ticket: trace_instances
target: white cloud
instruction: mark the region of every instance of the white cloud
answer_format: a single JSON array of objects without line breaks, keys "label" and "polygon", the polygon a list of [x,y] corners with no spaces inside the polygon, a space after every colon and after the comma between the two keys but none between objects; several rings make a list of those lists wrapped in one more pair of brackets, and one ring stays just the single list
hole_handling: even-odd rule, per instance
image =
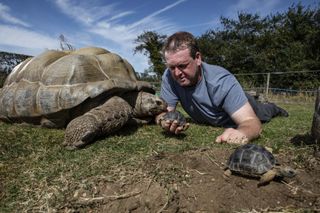
[{"label": "white cloud", "polygon": [[130,25],[130,28],[134,28],[138,26],[140,26],[144,24],[149,24],[151,23],[153,19],[152,18],[172,8],[176,6],[185,1],[187,0],[178,0],[178,1],[163,8],[151,14],[136,22]]},{"label": "white cloud", "polygon": [[1,3],[0,4],[0,18],[1,20],[11,24],[20,25],[21,25],[25,27],[30,27],[30,24],[27,23],[15,17],[10,14],[10,8],[7,6]]},{"label": "white cloud", "polygon": [[119,19],[126,16],[130,15],[134,13],[133,11],[124,11],[126,12],[122,12],[118,14],[113,16],[107,20],[109,22]]},{"label": "white cloud", "polygon": [[24,28],[18,27],[13,26],[3,25],[0,24],[0,32],[1,30],[0,39],[0,44],[3,45],[8,45],[12,46],[28,48],[35,49],[57,49],[58,47],[59,42],[57,38],[53,38]]},{"label": "white cloud", "polygon": [[111,19],[115,19],[117,18],[126,16],[132,13],[131,11],[121,12],[117,10],[116,9],[116,4],[104,5],[94,5],[94,1],[87,1],[65,0],[56,0],[55,2],[58,7],[65,14],[84,25],[90,25],[96,22],[105,17],[109,17]]}]

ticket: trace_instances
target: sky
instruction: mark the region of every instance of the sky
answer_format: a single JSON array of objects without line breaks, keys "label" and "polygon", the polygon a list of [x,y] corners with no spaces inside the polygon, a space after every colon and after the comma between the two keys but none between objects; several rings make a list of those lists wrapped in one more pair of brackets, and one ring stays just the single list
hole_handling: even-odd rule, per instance
[{"label": "sky", "polygon": [[139,53],[134,54],[133,49],[137,44],[133,41],[145,31],[155,31],[160,34],[168,36],[177,31],[188,31],[199,37],[210,29],[220,29],[220,16],[236,19],[238,12],[246,12],[259,15],[263,17],[272,14],[285,12],[291,5],[299,3],[313,8],[319,5],[319,0],[303,0],[299,1],[291,0],[88,0],[0,0],[0,51],[31,55],[35,56],[48,49],[60,49],[59,35],[63,35],[68,43],[77,49],[88,46],[95,46],[104,48],[125,58],[131,63],[137,72],[142,72],[149,67],[147,56]]}]

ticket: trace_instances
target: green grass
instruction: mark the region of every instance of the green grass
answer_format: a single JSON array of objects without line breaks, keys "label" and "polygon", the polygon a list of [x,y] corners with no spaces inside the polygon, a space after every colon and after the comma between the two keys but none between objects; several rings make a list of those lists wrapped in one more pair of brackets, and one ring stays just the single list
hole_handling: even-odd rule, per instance
[{"label": "green grass", "polygon": [[[223,129],[204,125],[191,124],[190,128],[183,135],[175,136],[164,133],[161,128],[155,125],[148,125],[137,128],[133,127],[127,127],[115,134],[100,140],[84,149],[73,151],[67,151],[61,145],[64,138],[64,130],[45,129],[15,124],[0,123],[0,212],[18,212],[25,211],[36,212],[62,208],[67,205],[76,190],[96,185],[101,181],[114,181],[128,172],[138,170],[138,165],[149,156],[155,153],[181,152],[192,149],[199,149],[205,147],[219,147],[229,149],[230,145],[213,143],[215,137],[222,133]],[[263,133],[255,142],[272,148],[277,152],[288,149],[300,153],[299,160],[308,146],[304,145],[306,139],[310,131],[313,111],[313,104],[301,105],[280,105],[287,109],[290,115],[287,119],[280,117],[273,119],[270,123],[264,124]]]}]

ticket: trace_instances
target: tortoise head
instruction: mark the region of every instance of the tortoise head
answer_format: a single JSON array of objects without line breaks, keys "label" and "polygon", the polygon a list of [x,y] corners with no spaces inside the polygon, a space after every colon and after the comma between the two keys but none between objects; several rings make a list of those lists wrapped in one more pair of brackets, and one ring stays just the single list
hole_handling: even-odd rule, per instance
[{"label": "tortoise head", "polygon": [[145,92],[142,91],[138,93],[136,97],[134,107],[134,111],[133,116],[136,117],[141,117],[154,116],[159,114],[162,112],[166,111],[167,105],[164,100],[163,100],[159,97],[153,94],[146,92]]},{"label": "tortoise head", "polygon": [[278,173],[279,173],[278,175],[282,177],[287,177],[291,178],[295,176],[296,174],[296,172],[293,168],[289,167],[282,167],[284,168],[280,168]]}]

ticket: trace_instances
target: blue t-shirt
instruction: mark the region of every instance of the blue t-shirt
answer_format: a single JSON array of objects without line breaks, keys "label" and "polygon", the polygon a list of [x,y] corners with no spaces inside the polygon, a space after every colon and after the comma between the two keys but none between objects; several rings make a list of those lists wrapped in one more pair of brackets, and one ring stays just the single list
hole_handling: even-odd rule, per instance
[{"label": "blue t-shirt", "polygon": [[216,126],[233,126],[235,125],[230,116],[244,105],[248,101],[244,92],[241,86],[234,76],[230,72],[223,68],[218,66],[208,64],[203,62],[201,66],[202,68],[202,78],[195,86],[187,87],[182,87],[173,79],[169,70],[166,70],[162,77],[161,92],[161,96],[167,103],[171,107],[176,107],[179,100],[183,108],[193,120],[199,123],[210,124]]}]

